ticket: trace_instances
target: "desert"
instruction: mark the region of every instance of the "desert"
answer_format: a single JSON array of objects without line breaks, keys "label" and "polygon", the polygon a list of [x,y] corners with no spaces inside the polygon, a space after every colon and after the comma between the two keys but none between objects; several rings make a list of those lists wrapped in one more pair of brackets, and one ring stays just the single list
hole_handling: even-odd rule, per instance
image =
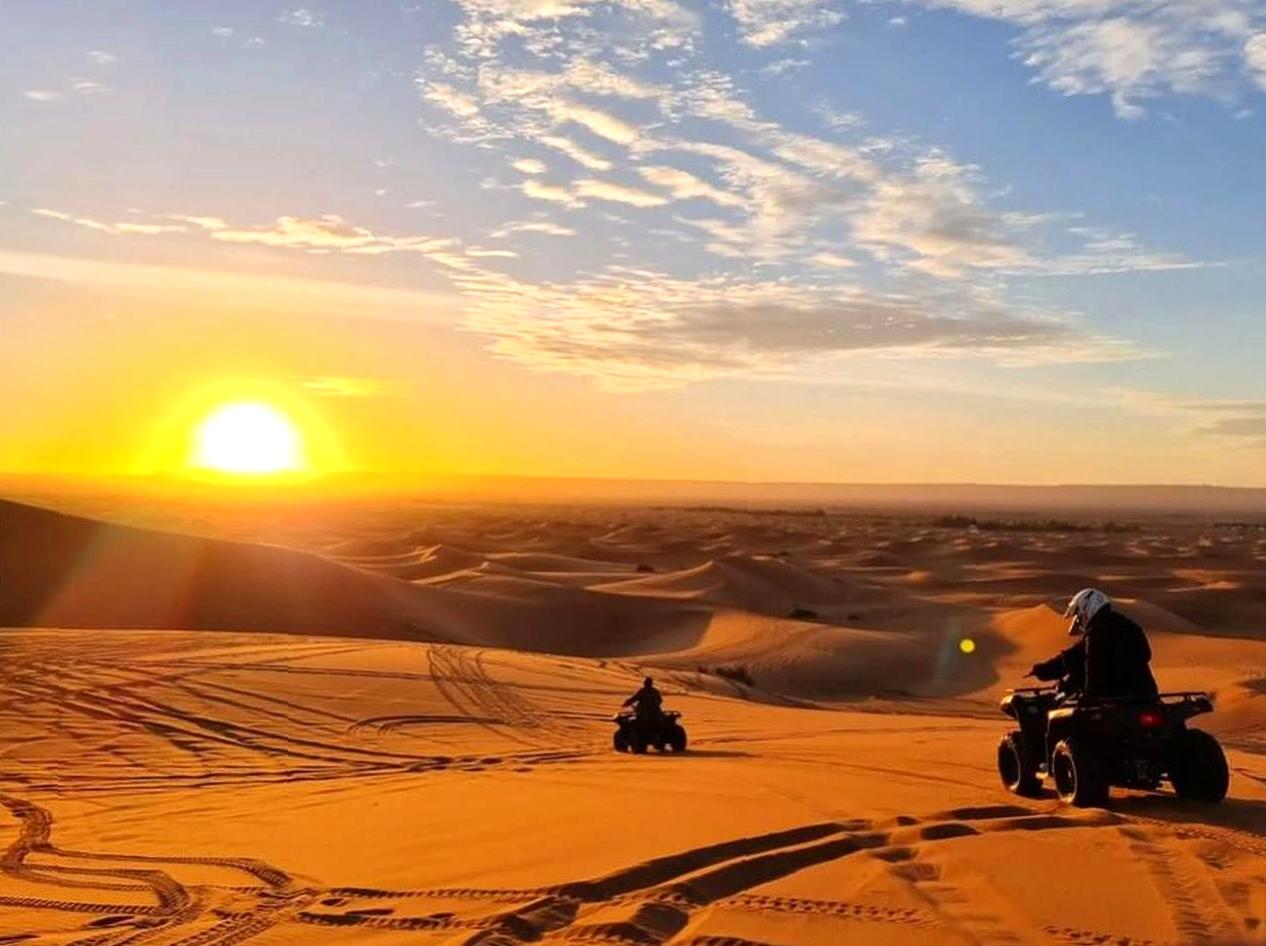
[{"label": "desert", "polygon": [[[1260,632],[1266,574],[1266,531],[1260,522],[1141,515],[1122,521],[792,509],[408,503],[241,510],[160,504],[97,504],[78,499],[75,514],[12,501],[0,506],[3,572],[0,941],[60,944],[399,943],[597,943],[714,946],[915,943],[1247,944],[1266,941],[1266,641]],[[998,781],[993,750],[1008,725],[996,703],[1034,661],[1065,645],[1064,598],[1092,580],[1148,629],[1161,688],[1211,690],[1216,711],[1196,721],[1224,744],[1232,773],[1228,798],[1214,806],[1119,789],[1102,809],[1009,795]],[[610,716],[645,675],[653,675],[690,734],[686,752],[615,753]]]},{"label": "desert", "polygon": [[1266,0],[0,0],[0,946],[1266,946]]}]

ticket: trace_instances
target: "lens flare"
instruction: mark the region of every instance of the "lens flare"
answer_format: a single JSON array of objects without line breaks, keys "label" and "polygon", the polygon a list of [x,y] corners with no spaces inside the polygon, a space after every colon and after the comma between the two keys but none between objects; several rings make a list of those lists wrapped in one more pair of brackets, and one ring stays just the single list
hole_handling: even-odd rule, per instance
[{"label": "lens flare", "polygon": [[965,654],[970,654],[974,652],[977,646],[975,641],[971,637],[967,637],[960,640],[958,645],[961,652]]},{"label": "lens flare", "polygon": [[260,402],[241,402],[219,405],[196,427],[191,464],[195,467],[228,474],[247,475],[261,475],[298,472],[307,468],[303,439],[297,427],[283,412],[268,404]]}]

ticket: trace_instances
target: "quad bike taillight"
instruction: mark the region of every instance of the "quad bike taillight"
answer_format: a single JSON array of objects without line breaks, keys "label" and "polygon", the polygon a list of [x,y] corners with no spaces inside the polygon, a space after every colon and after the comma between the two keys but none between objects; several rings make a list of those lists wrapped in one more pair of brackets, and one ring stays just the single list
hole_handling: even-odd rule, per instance
[{"label": "quad bike taillight", "polygon": [[1151,729],[1160,728],[1166,725],[1165,715],[1161,711],[1154,709],[1147,709],[1140,712],[1138,717],[1138,721],[1142,727]]}]

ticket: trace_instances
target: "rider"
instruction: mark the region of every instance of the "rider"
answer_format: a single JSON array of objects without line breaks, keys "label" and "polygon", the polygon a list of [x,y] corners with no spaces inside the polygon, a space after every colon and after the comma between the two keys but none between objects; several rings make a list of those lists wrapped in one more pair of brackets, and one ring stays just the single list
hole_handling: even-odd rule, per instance
[{"label": "rider", "polygon": [[632,706],[639,722],[655,721],[659,718],[663,701],[662,693],[654,686],[653,677],[647,676],[644,680],[641,688],[623,702],[623,706]]},{"label": "rider", "polygon": [[1034,665],[1028,674],[1043,681],[1062,680],[1061,688],[1067,696],[1079,695],[1089,698],[1152,697],[1157,696],[1158,688],[1149,666],[1151,651],[1145,635],[1139,625],[1112,607],[1110,599],[1102,592],[1093,588],[1084,588],[1069,601],[1064,617],[1071,618],[1068,633],[1079,640],[1052,658]]}]

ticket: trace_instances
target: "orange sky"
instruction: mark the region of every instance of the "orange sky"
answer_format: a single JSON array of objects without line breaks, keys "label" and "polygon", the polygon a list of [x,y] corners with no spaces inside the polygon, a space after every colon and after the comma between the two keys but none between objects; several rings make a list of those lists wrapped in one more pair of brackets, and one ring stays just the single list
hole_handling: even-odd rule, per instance
[{"label": "orange sky", "polygon": [[[75,279],[12,279],[31,294],[26,316],[5,318],[2,372],[0,471],[87,474],[187,472],[195,425],[218,404],[245,398],[274,404],[295,419],[320,471],[353,471],[853,482],[1263,482],[1251,452],[1225,450],[1212,438],[1174,436],[1175,416],[1162,405],[1132,404],[1027,385],[1000,392],[989,379],[934,361],[914,371],[893,361],[857,359],[840,378],[778,376],[741,384],[722,380],[667,390],[607,391],[587,379],[540,371],[489,356],[475,336],[455,329],[460,300],[437,294],[393,294],[303,279],[266,280],[170,268],[92,265],[86,275],[64,266]],[[356,317],[340,315],[354,298],[364,301]]]}]

